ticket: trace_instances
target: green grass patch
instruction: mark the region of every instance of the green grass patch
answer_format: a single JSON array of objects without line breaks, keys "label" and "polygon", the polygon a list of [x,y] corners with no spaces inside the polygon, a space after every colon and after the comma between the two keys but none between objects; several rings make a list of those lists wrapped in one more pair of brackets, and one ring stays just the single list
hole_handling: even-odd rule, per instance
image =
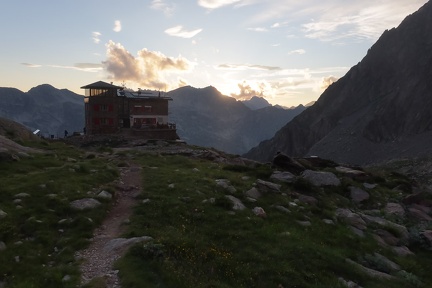
[{"label": "green grass patch", "polygon": [[99,225],[103,219],[110,203],[104,203],[97,209],[85,211],[74,211],[70,206],[71,201],[89,196],[87,192],[109,183],[119,176],[118,172],[114,165],[101,158],[85,158],[85,152],[59,142],[44,142],[33,144],[41,148],[46,152],[34,154],[29,157],[21,157],[19,161],[9,162],[0,162],[0,209],[8,214],[0,222],[0,241],[5,243],[6,249],[0,252],[0,281],[6,283],[7,287],[77,287],[80,279],[78,265],[74,257],[74,253],[88,245],[88,239],[93,235],[93,229]]}]

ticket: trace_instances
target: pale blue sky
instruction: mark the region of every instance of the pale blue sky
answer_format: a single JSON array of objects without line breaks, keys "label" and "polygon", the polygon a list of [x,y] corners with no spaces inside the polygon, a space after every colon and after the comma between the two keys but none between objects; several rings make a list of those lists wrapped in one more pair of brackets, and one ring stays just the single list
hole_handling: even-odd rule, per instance
[{"label": "pale blue sky", "polygon": [[16,87],[24,92],[35,86],[47,83],[59,89],[65,88],[83,94],[81,86],[101,80],[119,85],[124,82],[128,88],[157,89],[168,91],[184,85],[200,88],[212,85],[226,95],[245,98],[255,95],[264,96],[269,102],[286,106],[304,104],[317,99],[329,82],[342,76],[365,56],[367,51],[385,30],[398,26],[403,19],[420,8],[427,0],[301,0],[184,0],[180,1],[158,0],[36,0],[0,0],[0,34],[2,38],[0,48],[0,87]]}]

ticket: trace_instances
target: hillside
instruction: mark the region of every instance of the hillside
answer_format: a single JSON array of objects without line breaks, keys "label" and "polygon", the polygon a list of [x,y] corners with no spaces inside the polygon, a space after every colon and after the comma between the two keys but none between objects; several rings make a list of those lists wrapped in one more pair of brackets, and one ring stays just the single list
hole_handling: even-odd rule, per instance
[{"label": "hillside", "polygon": [[149,143],[134,147],[122,142],[122,146],[96,146],[81,150],[61,141],[28,142],[46,152],[23,155],[13,160],[0,160],[0,179],[2,186],[0,196],[0,286],[5,287],[75,287],[86,282],[89,288],[104,287],[267,287],[383,287],[427,287],[432,279],[427,267],[431,266],[432,231],[428,229],[432,220],[432,193],[423,185],[401,174],[377,167],[371,170],[345,166],[317,158],[297,158],[295,174],[280,167],[272,167],[214,150],[182,144]]},{"label": "hillside", "polygon": [[427,144],[432,140],[432,121],[430,115],[432,104],[431,92],[432,62],[432,2],[428,2],[417,12],[407,17],[398,27],[384,32],[380,38],[370,49],[360,63],[350,69],[347,74],[329,87],[321,96],[316,103],[278,131],[272,139],[265,141],[247,153],[247,157],[265,161],[270,160],[277,151],[282,151],[291,156],[315,155],[341,162],[360,164],[374,163],[399,158],[426,155],[432,153],[432,146]]}]

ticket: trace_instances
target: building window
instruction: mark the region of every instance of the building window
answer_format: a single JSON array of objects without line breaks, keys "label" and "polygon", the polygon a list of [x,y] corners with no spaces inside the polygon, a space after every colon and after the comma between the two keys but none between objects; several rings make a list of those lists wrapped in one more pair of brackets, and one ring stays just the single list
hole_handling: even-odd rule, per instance
[{"label": "building window", "polygon": [[144,106],[144,112],[152,112],[152,106]]},{"label": "building window", "polygon": [[100,107],[100,111],[107,112],[109,111],[109,106],[105,104],[101,104]]}]

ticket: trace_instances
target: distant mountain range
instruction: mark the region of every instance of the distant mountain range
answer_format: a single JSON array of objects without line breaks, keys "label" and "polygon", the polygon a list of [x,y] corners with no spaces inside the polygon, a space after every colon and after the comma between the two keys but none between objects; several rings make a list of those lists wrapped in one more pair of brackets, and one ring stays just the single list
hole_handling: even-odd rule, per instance
[{"label": "distant mountain range", "polygon": [[[233,98],[223,95],[213,87],[199,89],[188,86],[167,93],[175,100],[170,103],[170,121],[176,122],[179,136],[190,144],[216,148],[229,153],[240,154],[244,153],[264,140],[272,137],[275,132],[306,108],[300,105],[294,109],[284,109],[270,105],[264,98],[243,102],[237,101]],[[26,93],[14,88],[0,88],[0,117],[8,118],[24,125],[33,131],[40,129],[43,136],[48,137],[52,135],[62,138],[65,128],[71,136],[73,131],[82,132],[84,125],[84,102],[82,96],[65,89],[59,90],[48,84],[44,84],[31,89]],[[248,108],[249,103],[254,108]]]},{"label": "distant mountain range", "polygon": [[14,88],[0,88],[0,117],[8,118],[24,125],[34,132],[37,129],[41,130],[42,135],[46,137],[50,135],[58,136],[62,136],[66,128],[70,133],[73,131],[82,131],[84,124],[84,106],[83,97],[66,89],[59,90],[48,84],[44,84],[31,89],[26,93]]},{"label": "distant mountain range", "polygon": [[274,106],[269,106],[256,110],[252,110],[245,105],[245,103],[223,95],[215,87],[197,88],[187,86],[168,92],[168,96],[172,97],[173,101],[170,105],[170,119],[177,124],[177,132],[180,137],[190,144],[208,147],[213,147],[229,153],[238,154],[244,153],[264,140],[272,137],[275,132],[296,116],[306,109],[302,104],[293,109],[284,109]]},{"label": "distant mountain range", "polygon": [[398,27],[384,32],[380,38],[370,49],[362,61],[350,69],[347,74],[329,87],[314,104],[278,131],[272,139],[264,141],[247,153],[246,157],[264,161],[270,160],[278,150],[292,156],[315,155],[337,161],[358,164],[375,163],[397,158],[421,156],[432,153],[432,13],[432,2],[429,1],[417,12],[407,17]]}]

